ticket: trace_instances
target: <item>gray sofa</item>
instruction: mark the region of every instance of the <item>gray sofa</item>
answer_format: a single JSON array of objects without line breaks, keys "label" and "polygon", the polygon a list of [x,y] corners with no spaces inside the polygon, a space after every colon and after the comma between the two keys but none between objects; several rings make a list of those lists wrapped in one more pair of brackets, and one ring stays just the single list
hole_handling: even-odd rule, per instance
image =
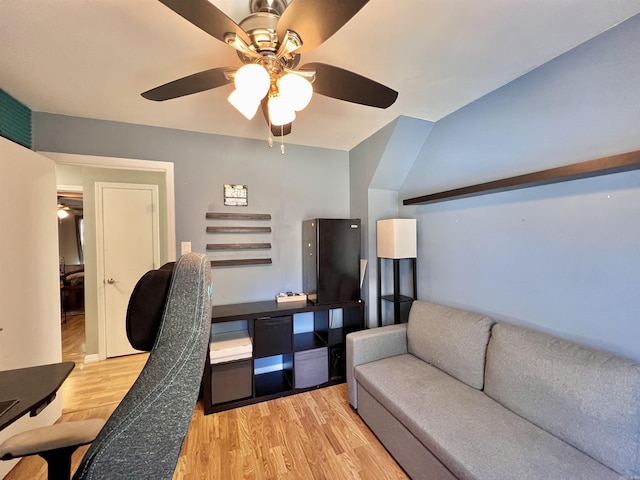
[{"label": "gray sofa", "polygon": [[507,480],[538,479],[640,479],[640,365],[617,356],[588,348],[536,331],[505,323],[497,323],[485,315],[422,301],[414,301],[408,323],[355,332],[347,335],[347,378],[350,403],[411,478]]}]

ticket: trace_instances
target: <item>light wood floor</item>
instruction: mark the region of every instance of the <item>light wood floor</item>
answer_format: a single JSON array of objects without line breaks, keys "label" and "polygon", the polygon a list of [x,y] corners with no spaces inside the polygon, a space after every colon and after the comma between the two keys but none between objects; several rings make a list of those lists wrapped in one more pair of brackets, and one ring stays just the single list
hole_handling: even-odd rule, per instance
[{"label": "light wood floor", "polygon": [[[409,479],[348,404],[345,384],[343,384],[205,416],[200,401],[196,407],[174,476],[174,480],[220,479],[225,480],[318,479]],[[99,417],[108,418],[140,372],[148,354],[133,355],[84,365],[84,316],[68,316],[63,329],[63,359],[76,361],[76,367],[61,389],[63,401],[63,415],[60,421]],[[46,479],[46,463],[38,457],[23,458],[4,480],[31,480]],[[74,454],[72,469],[76,469],[87,447],[83,447]]]}]

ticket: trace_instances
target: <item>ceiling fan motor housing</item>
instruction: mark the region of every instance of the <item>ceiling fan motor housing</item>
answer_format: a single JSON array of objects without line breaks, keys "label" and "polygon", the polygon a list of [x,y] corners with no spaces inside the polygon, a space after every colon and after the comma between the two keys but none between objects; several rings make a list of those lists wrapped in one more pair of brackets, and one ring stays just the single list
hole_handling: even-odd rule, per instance
[{"label": "ceiling fan motor housing", "polygon": [[282,15],[287,6],[289,2],[285,0],[249,0],[250,8],[251,13],[263,12],[272,13],[278,16]]},{"label": "ceiling fan motor housing", "polygon": [[[277,36],[277,26],[280,15],[262,11],[253,13],[241,21],[239,25],[247,34],[251,40],[251,48],[264,56],[274,58],[280,47],[280,42]],[[290,52],[283,55],[277,59],[282,63],[282,67],[293,69],[298,65],[301,55]],[[254,63],[254,59],[238,50],[237,54],[243,63]]]}]

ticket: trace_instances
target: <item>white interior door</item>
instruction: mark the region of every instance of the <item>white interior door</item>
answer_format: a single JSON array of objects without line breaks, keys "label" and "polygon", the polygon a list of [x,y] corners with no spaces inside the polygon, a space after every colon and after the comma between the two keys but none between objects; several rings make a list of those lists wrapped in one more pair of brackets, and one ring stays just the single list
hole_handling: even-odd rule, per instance
[{"label": "white interior door", "polygon": [[98,278],[99,307],[98,312],[100,339],[99,344],[100,358],[125,355],[138,352],[130,346],[126,334],[126,312],[129,299],[135,285],[141,276],[148,271],[159,267],[158,189],[156,185],[96,183]]}]

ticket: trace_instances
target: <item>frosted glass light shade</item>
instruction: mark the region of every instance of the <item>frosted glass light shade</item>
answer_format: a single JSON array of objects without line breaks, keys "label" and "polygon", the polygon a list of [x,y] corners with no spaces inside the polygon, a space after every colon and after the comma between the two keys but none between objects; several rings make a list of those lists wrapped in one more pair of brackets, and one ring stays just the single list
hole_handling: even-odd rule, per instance
[{"label": "frosted glass light shade", "polygon": [[228,100],[237,110],[249,120],[251,120],[255,115],[260,104],[260,99],[257,99],[251,96],[247,96],[244,92],[236,89],[229,95]]},{"label": "frosted glass light shade", "polygon": [[284,101],[282,97],[278,96],[276,97],[271,97],[268,102],[269,117],[272,125],[279,126],[293,122],[296,116],[294,111],[288,103],[289,102]]},{"label": "frosted glass light shade", "polygon": [[290,73],[281,77],[278,82],[278,86],[281,97],[287,102],[288,102],[295,111],[301,111],[308,105],[312,97],[313,91],[311,83],[299,75]]},{"label": "frosted glass light shade", "polygon": [[387,219],[377,221],[377,257],[394,259],[407,258],[417,258],[417,226],[416,219]]},{"label": "frosted glass light shade", "polygon": [[234,81],[237,90],[241,91],[245,95],[250,96],[259,100],[263,98],[269,90],[270,84],[270,77],[265,68],[257,64],[248,64],[241,67],[236,73]]}]

